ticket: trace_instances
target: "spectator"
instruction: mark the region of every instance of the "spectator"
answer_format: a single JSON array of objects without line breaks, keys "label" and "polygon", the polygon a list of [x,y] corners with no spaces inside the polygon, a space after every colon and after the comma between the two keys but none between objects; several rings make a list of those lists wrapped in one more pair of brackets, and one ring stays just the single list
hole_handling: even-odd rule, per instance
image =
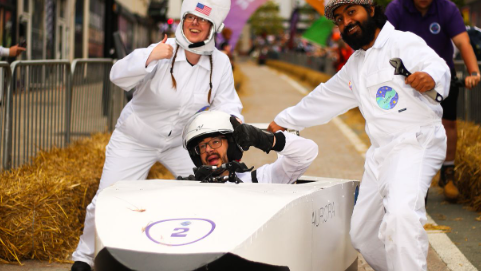
[{"label": "spectator", "polygon": [[234,61],[233,55],[232,53],[230,44],[227,42],[223,42],[220,46],[220,51],[228,56],[232,67],[232,70],[234,70]]},{"label": "spectator", "polygon": [[335,52],[336,60],[333,64],[336,71],[336,72],[340,70],[346,63],[351,55],[352,55],[353,51],[341,38],[340,32],[336,32],[332,34],[332,39],[337,45],[338,46],[334,48]]},{"label": "spectator", "polygon": [[[15,45],[9,48],[5,48],[1,46],[0,47],[0,57],[16,57],[26,50],[26,48],[22,47],[19,45]],[[3,93],[3,88],[1,88],[0,91],[0,105],[2,105]]]},{"label": "spectator", "polygon": [[1,46],[0,47],[0,56],[3,57],[16,57],[26,50],[26,48],[22,47],[19,45],[15,45],[9,48],[5,48]]},{"label": "spectator", "polygon": [[[430,47],[435,50],[437,54],[443,58],[451,69],[451,77],[452,83],[456,78],[456,71],[454,70],[453,51],[452,42],[458,48],[466,66],[469,74],[464,81],[467,88],[471,89],[477,85],[480,80],[480,73],[476,58],[460,12],[453,2],[446,0],[394,0],[387,7],[385,13],[392,25],[398,30],[405,31],[409,31],[418,35],[425,40]],[[447,149],[446,158],[441,170],[439,185],[444,188],[444,192],[446,199],[455,201],[458,197],[459,193],[454,176],[457,135],[456,124],[457,101],[459,89],[453,83],[450,88],[449,95],[441,104],[443,108],[443,112],[442,121],[446,131],[447,137]]]}]

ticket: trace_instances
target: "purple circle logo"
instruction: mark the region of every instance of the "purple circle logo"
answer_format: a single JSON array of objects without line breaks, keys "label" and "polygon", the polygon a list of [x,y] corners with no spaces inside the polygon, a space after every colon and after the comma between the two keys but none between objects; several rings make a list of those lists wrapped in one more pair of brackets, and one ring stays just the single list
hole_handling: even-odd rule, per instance
[{"label": "purple circle logo", "polygon": [[158,221],[151,224],[145,229],[145,233],[150,240],[158,244],[169,246],[181,246],[191,244],[199,241],[205,238],[213,232],[216,226],[214,222],[208,219],[196,218],[179,218],[175,219],[170,219]]},{"label": "purple circle logo", "polygon": [[436,34],[440,33],[441,29],[441,27],[439,23],[435,22],[430,24],[429,29],[432,34]]}]

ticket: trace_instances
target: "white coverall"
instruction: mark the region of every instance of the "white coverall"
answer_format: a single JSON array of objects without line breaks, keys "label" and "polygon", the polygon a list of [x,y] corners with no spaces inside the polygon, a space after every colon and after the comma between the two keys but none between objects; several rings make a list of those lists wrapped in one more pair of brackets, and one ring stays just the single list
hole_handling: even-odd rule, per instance
[{"label": "white coverall", "polygon": [[[95,246],[94,212],[97,195],[106,187],[120,180],[138,180],[145,179],[151,166],[157,161],[161,162],[174,176],[185,176],[192,174],[194,166],[187,151],[182,147],[181,133],[188,119],[197,112],[208,106],[212,109],[223,111],[241,118],[242,105],[234,87],[233,75],[230,62],[227,56],[216,49],[213,52],[212,94],[210,104],[207,100],[209,88],[209,79],[211,66],[209,56],[202,56],[197,64],[193,66],[187,62],[184,49],[179,47],[175,62],[173,73],[177,83],[177,89],[173,89],[170,71],[172,64],[172,59],[153,61],[146,67],[145,63],[156,44],[152,44],[147,48],[137,49],[123,59],[116,62],[112,68],[110,75],[111,81],[125,90],[136,88],[132,100],[126,105],[121,114],[106,150],[106,158],[97,194],[87,208],[84,230],[76,250],[72,256],[73,261],[81,261],[93,266],[93,258]],[[177,46],[174,39],[168,39],[166,43],[172,45],[175,51]]]},{"label": "white coverall", "polygon": [[[288,132],[281,132],[285,135],[286,141],[285,145],[282,151],[278,152],[279,155],[277,160],[273,163],[264,165],[255,170],[258,183],[280,183],[289,184],[294,182],[303,174],[318,155],[318,145],[313,141],[293,134]],[[245,173],[237,173],[237,177],[245,183],[252,183],[252,176],[250,171]]]},{"label": "white coverall", "polygon": [[274,119],[279,126],[300,130],[307,127],[326,123],[336,116],[354,107],[358,106],[366,121],[366,131],[372,143],[366,154],[365,169],[360,188],[358,200],[353,212],[350,235],[354,246],[375,270],[427,270],[428,239],[423,227],[426,221],[426,215],[424,198],[432,179],[444,160],[446,151],[446,138],[445,131],[441,123],[442,109],[440,105],[406,84],[404,76],[394,74],[394,68],[388,63],[391,58],[400,57],[410,72],[422,71],[428,73],[436,83],[435,90],[446,98],[449,91],[450,70],[443,60],[419,37],[411,33],[398,31],[387,21],[372,47],[366,51],[358,50],[352,55],[345,66],[326,83],[321,84],[295,106],[285,109]]},{"label": "white coverall", "polygon": [[0,57],[4,57],[9,56],[10,52],[10,50],[11,49],[0,46]]}]

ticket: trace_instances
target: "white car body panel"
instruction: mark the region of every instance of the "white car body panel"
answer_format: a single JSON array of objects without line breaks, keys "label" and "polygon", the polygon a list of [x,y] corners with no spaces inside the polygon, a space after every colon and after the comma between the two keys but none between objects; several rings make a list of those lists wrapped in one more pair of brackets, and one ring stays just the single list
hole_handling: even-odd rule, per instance
[{"label": "white car body panel", "polygon": [[358,181],[311,177],[304,176],[300,179],[312,181],[293,185],[279,184],[226,184],[203,183],[196,181],[162,180],[120,181],[102,191],[97,199],[96,216],[96,254],[106,248],[120,262],[132,270],[193,270],[210,263],[228,253],[236,255],[249,261],[279,266],[286,266],[293,271],[324,270],[351,270],[353,265],[357,260],[357,253],[352,246],[349,238],[350,220],[353,209],[355,195],[359,185]]}]

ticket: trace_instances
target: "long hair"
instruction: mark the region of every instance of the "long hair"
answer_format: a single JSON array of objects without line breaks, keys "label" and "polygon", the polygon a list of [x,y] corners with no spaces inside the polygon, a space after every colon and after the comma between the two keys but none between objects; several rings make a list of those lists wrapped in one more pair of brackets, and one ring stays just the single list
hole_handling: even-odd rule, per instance
[{"label": "long hair", "polygon": [[173,71],[176,57],[179,50],[179,44],[178,46],[177,44],[176,49],[174,56],[172,60],[172,65],[170,70],[172,81],[172,85],[175,90],[176,88],[176,81],[173,75]]},{"label": "long hair", "polygon": [[[213,85],[212,84],[213,63],[212,55],[209,55],[210,64],[211,68],[210,71],[210,75],[209,80],[210,78],[209,86],[209,90],[207,100],[207,101],[210,105],[210,101],[212,89]],[[176,50],[174,56],[172,60],[172,65],[170,70],[172,81],[172,85],[175,90],[177,86],[175,78],[173,74],[173,71],[176,57],[179,50],[179,45],[177,45]]]}]

